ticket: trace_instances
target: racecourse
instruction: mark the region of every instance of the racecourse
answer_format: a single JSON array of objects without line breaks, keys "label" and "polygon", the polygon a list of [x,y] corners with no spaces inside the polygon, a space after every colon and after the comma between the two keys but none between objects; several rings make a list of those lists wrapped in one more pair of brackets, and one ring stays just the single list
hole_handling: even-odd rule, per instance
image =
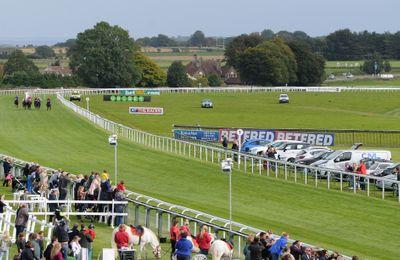
[{"label": "racecourse", "polygon": [[[299,239],[318,246],[340,251],[348,255],[358,254],[362,259],[390,259],[397,254],[399,220],[398,215],[399,206],[397,202],[389,201],[322,189],[316,189],[300,184],[294,184],[261,176],[251,176],[235,171],[233,178],[233,220],[264,229],[272,229],[277,233],[284,231],[290,232],[292,238]],[[74,114],[56,102],[52,111],[27,111],[13,108],[12,97],[0,97],[0,152],[56,168],[63,168],[74,173],[86,174],[93,170],[113,169],[113,150],[107,143],[107,133]],[[223,175],[215,165],[151,150],[135,144],[121,140],[119,148],[119,179],[124,179],[129,189],[171,202],[207,212],[222,217],[227,217],[227,191],[228,185],[227,176]],[[188,101],[176,95],[175,105],[180,106]],[[161,125],[167,125],[171,128],[170,120],[165,123],[163,118],[157,118]],[[197,109],[198,102],[192,105],[193,110]],[[271,98],[271,105],[276,102],[275,98]],[[229,122],[221,119],[220,123],[224,124]],[[199,101],[203,97],[194,97]],[[93,109],[97,109],[94,101]],[[243,117],[244,112],[237,117]],[[263,118],[268,118],[267,112]],[[385,105],[386,109],[392,108]]]}]

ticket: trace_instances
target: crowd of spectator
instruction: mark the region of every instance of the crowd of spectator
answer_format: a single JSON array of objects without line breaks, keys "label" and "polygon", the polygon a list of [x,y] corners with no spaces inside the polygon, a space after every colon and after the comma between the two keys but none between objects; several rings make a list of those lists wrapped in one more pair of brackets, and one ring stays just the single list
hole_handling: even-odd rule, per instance
[{"label": "crowd of spectator", "polygon": [[[80,212],[99,212],[112,211],[112,206],[105,204],[93,204],[84,202],[100,200],[105,201],[125,201],[125,187],[123,181],[112,187],[107,170],[100,174],[94,171],[89,175],[73,175],[61,170],[51,172],[35,163],[27,164],[23,167],[21,176],[13,176],[13,162],[10,158],[6,158],[3,163],[4,177],[3,187],[11,186],[13,192],[21,191],[21,199],[26,200],[29,195],[40,195],[49,199],[48,211],[55,213],[48,219],[53,225],[53,231],[50,244],[45,248],[43,232],[26,234],[29,217],[29,208],[27,204],[21,203],[16,212],[15,224],[16,232],[15,242],[18,249],[18,253],[15,258],[26,260],[36,259],[65,260],[68,256],[78,260],[92,259],[92,244],[96,235],[93,223],[87,227],[82,223],[79,230],[79,224],[70,225],[70,220],[61,213],[66,208],[66,204],[50,201],[67,200],[68,190],[72,190],[73,199],[83,201],[75,204],[75,211]],[[0,242],[0,256],[11,247],[11,239],[8,234],[4,233]],[[124,204],[114,204],[114,212],[124,213]],[[1,196],[0,203],[0,213],[4,213],[4,208],[8,207],[3,201],[5,196]],[[123,217],[117,216],[114,220],[115,225],[123,224]],[[85,216],[92,222],[99,217]],[[107,217],[109,226],[113,218]],[[78,215],[78,220],[83,219]]]}]

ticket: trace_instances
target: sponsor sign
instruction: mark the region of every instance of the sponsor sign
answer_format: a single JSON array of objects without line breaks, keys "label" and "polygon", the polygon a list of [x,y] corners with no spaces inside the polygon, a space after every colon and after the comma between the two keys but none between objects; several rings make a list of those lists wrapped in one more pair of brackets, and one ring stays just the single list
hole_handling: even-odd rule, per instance
[{"label": "sponsor sign", "polygon": [[[329,146],[334,146],[334,133],[299,132],[285,131],[270,129],[243,129],[243,140],[252,139],[259,139],[266,140],[271,142],[277,140],[293,140],[300,141],[308,143],[312,145]],[[222,141],[222,137],[225,135],[228,139],[231,142],[237,139],[237,129],[220,129],[219,131],[220,141]]]},{"label": "sponsor sign", "polygon": [[140,89],[138,90],[121,90],[119,91],[119,95],[124,96],[132,96],[149,95],[160,95],[160,90],[145,89],[145,90]]},{"label": "sponsor sign", "polygon": [[151,96],[135,96],[117,95],[104,95],[103,97],[103,101],[107,101],[122,102],[151,102]]},{"label": "sponsor sign", "polygon": [[219,138],[219,131],[214,131],[194,130],[186,130],[174,129],[174,138],[187,140],[189,139],[194,140],[198,140],[212,142],[218,142]]},{"label": "sponsor sign", "polygon": [[163,115],[164,111],[163,108],[155,107],[129,107],[129,114],[138,114],[155,115]]}]

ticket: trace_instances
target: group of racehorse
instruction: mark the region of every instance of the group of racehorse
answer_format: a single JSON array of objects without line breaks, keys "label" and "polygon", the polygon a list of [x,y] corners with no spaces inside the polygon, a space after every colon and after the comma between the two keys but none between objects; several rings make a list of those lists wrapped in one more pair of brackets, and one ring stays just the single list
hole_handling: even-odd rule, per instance
[{"label": "group of racehorse", "polygon": [[[30,110],[32,106],[32,98],[31,96],[27,96],[23,99],[22,104],[23,107],[26,111],[26,109]],[[34,108],[36,109],[40,109],[42,101],[41,100],[39,97],[35,97],[33,101]],[[49,98],[47,98],[46,103],[46,108],[47,110],[51,110],[51,99]],[[17,109],[19,106],[19,98],[17,95],[14,100],[14,104]]]},{"label": "group of racehorse", "polygon": [[[125,229],[129,236],[130,247],[137,245],[139,246],[138,259],[140,259],[141,255],[145,248],[148,243],[151,247],[155,258],[161,259],[161,249],[159,241],[157,237],[152,230],[145,227],[141,227],[142,231],[139,236],[135,231],[134,233],[135,227],[131,226],[125,226]],[[212,243],[209,251],[212,257],[212,260],[232,259],[233,255],[233,248],[228,245],[227,242],[213,237]],[[200,251],[196,244],[193,241],[192,237],[188,236],[187,239],[192,242],[193,247],[192,252],[196,254]],[[116,247],[114,240],[115,233],[118,231],[118,227],[113,231],[112,241],[112,245],[115,249]],[[195,259],[207,259],[204,255],[196,255]]]}]

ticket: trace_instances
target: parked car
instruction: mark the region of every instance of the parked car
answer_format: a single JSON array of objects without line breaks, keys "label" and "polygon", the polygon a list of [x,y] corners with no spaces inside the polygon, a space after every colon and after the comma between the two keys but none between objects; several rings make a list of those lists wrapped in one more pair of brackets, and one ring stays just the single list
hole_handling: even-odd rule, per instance
[{"label": "parked car", "polygon": [[288,94],[280,94],[279,99],[279,103],[289,103],[289,98]]},{"label": "parked car", "polygon": [[70,96],[69,100],[72,101],[81,101],[81,95],[79,91],[73,91]]},{"label": "parked car", "polygon": [[386,190],[397,190],[398,193],[398,185],[397,183],[398,179],[397,174],[392,173],[383,177],[384,181],[377,180],[375,186],[379,189],[383,189],[383,185],[385,189]]},{"label": "parked car", "polygon": [[400,163],[393,163],[393,161],[390,165],[383,169],[379,169],[372,172],[371,174],[375,176],[382,177],[388,176],[396,171],[396,168],[400,168]]},{"label": "parked car", "polygon": [[213,108],[213,102],[209,99],[203,99],[201,102],[201,108]]},{"label": "parked car", "polygon": [[304,142],[298,141],[289,141],[275,148],[277,152],[276,157],[277,159],[286,161],[290,162],[294,162],[297,155],[304,149],[310,146],[310,144]]},{"label": "parked car", "polygon": [[326,157],[331,153],[334,151],[330,149],[325,147],[309,147],[309,148],[301,150],[297,155],[295,159],[295,162],[308,165],[324,158],[324,156]]},{"label": "parked car", "polygon": [[265,153],[268,149],[269,146],[274,147],[276,148],[282,145],[283,145],[288,142],[291,142],[291,140],[277,140],[265,145],[256,146],[250,149],[249,152],[250,154],[257,155],[261,155]]},{"label": "parked car", "polygon": [[335,75],[331,73],[328,77],[329,80],[335,80],[336,79]]},{"label": "parked car", "polygon": [[387,168],[393,165],[394,165],[394,163],[390,161],[384,160],[366,160],[365,165],[366,163],[367,173],[367,174],[374,175],[374,176],[379,175]]},{"label": "parked car", "polygon": [[[391,159],[391,152],[383,150],[340,150],[334,152],[324,159],[311,164],[311,166],[320,167],[340,171],[344,171],[346,164],[351,164],[355,163],[358,164],[362,159],[371,158],[389,160]],[[322,176],[326,174],[326,172],[321,172]]]},{"label": "parked car", "polygon": [[241,152],[245,152],[245,153],[249,152],[252,148],[259,146],[263,146],[264,147],[269,145],[270,141],[258,139],[250,139],[248,140],[247,140],[243,143],[241,148]]}]

